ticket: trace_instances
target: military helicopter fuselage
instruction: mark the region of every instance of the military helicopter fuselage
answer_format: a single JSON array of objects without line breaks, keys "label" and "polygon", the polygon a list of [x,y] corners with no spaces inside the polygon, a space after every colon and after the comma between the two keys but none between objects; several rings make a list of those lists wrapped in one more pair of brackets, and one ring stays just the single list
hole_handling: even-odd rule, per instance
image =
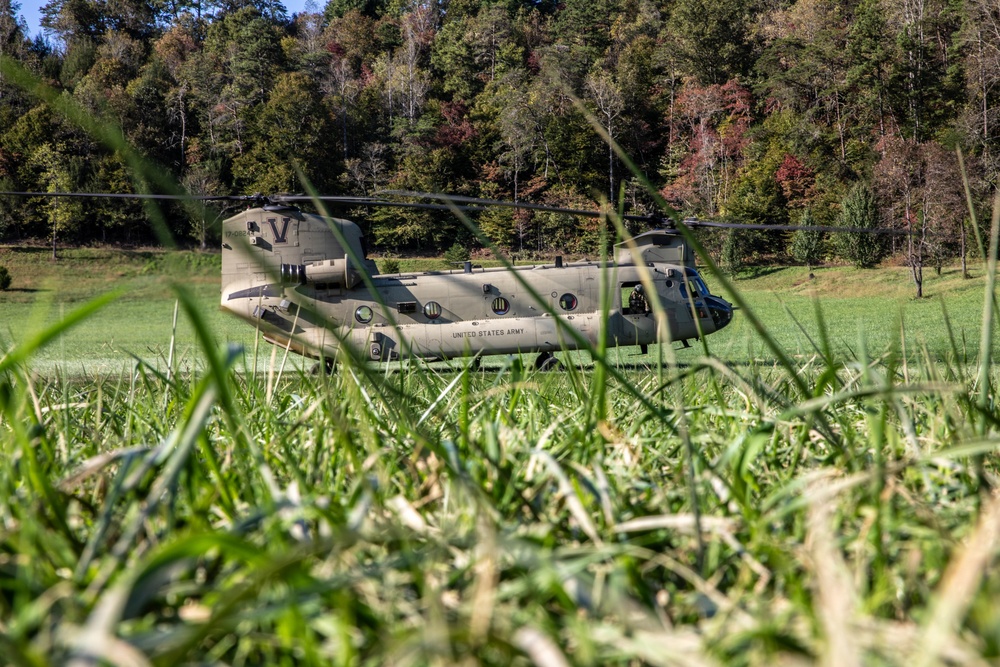
[{"label": "military helicopter fuselage", "polygon": [[[719,331],[731,321],[732,305],[710,292],[693,265],[693,256],[681,237],[667,230],[654,230],[634,237],[634,245],[618,244],[613,263],[577,262],[506,268],[478,268],[469,263],[455,270],[380,276],[374,262],[368,259],[361,230],[354,222],[306,213],[294,208],[268,207],[247,210],[223,222],[221,307],[257,327],[267,341],[310,357],[334,359],[340,346],[348,343],[366,359],[447,358],[485,354],[539,352],[548,359],[554,351],[578,349],[582,344],[556,322],[557,318],[593,346],[605,329],[609,346],[642,346],[667,340],[683,342]],[[602,271],[613,286],[610,308],[601,307]],[[661,305],[667,331],[659,332],[653,299]]]}]

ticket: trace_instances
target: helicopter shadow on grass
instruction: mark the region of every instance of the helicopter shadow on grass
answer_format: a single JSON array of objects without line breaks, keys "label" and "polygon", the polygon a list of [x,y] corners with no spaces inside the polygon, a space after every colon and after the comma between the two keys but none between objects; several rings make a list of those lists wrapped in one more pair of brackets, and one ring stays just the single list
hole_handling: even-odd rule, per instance
[{"label": "helicopter shadow on grass", "polygon": [[[416,365],[407,368],[399,362],[394,362],[395,366],[390,368],[390,372],[401,372],[422,367],[441,373],[457,373],[469,369],[475,372],[492,373],[515,370],[526,372],[564,372],[569,370],[584,371],[594,370],[597,365],[596,361],[577,361],[557,358],[560,363],[543,371],[535,367],[531,354],[521,360],[519,370],[514,359],[505,358],[501,361],[502,354],[495,357],[491,355],[482,360],[479,364],[469,364],[458,359],[446,360],[423,360]],[[608,365],[622,371],[637,371],[654,372],[657,367],[657,361],[647,358],[637,358],[625,360],[621,359],[608,362]],[[677,362],[663,365],[684,370],[701,366],[699,363],[685,362]],[[724,362],[729,367],[751,366],[753,362]]]},{"label": "helicopter shadow on grass", "polygon": [[739,279],[755,279],[765,277],[781,271],[784,267],[778,266],[767,266],[762,265],[758,266],[751,266],[745,267],[734,273],[732,277]]}]

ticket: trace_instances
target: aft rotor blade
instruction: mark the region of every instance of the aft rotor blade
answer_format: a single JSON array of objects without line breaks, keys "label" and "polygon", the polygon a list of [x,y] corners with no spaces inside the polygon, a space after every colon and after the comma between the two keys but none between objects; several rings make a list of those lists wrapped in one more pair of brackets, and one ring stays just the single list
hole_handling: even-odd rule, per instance
[{"label": "aft rotor blade", "polygon": [[[468,204],[481,208],[500,207],[559,213],[595,218],[603,216],[606,212],[584,209],[574,209],[527,202],[517,202],[476,198],[466,196],[431,193],[425,193],[406,191],[383,191],[378,194],[385,195],[431,199]],[[624,219],[646,221],[659,220],[653,216],[641,215],[625,215]]]},{"label": "aft rotor blade", "polygon": [[337,204],[345,206],[362,206],[383,207],[449,211],[455,209],[470,212],[481,212],[488,209],[484,206],[464,206],[452,207],[445,204],[435,204],[415,202],[399,202],[362,197],[324,196],[312,196],[298,195],[286,196],[282,195],[270,198],[274,201],[283,203],[316,201]]},{"label": "aft rotor blade", "polygon": [[[369,197],[286,195],[265,196],[260,194],[244,195],[204,195],[117,193],[7,191],[0,192],[0,196],[59,198],[97,198],[141,200],[246,202],[252,205],[263,206],[284,203],[318,201],[348,206],[388,207],[443,211],[458,210],[473,213],[478,213],[497,207],[541,211],[595,218],[605,215],[602,211],[575,209],[533,203],[486,199],[457,195],[403,191],[382,191],[381,195],[439,200],[446,203],[399,202]],[[705,221],[694,218],[686,218],[681,222],[688,227],[697,227],[770,231],[810,231],[836,233],[907,235],[907,231],[894,229],[817,226],[777,225]],[[626,220],[645,222],[655,226],[672,227],[676,225],[672,218],[653,214],[627,214],[621,217]]]},{"label": "aft rotor blade", "polygon": [[269,198],[273,201],[285,203],[296,202],[313,202],[318,201],[353,206],[367,205],[375,203],[379,201],[369,197],[339,196],[324,196],[294,195],[276,195]]},{"label": "aft rotor blade", "polygon": [[[473,204],[480,207],[503,207],[564,213],[589,217],[600,217],[605,213],[598,211],[573,209],[521,202],[485,199],[458,195],[452,195],[406,191],[384,191],[379,194],[397,196],[432,199]],[[740,229],[770,231],[810,231],[840,233],[864,233],[906,235],[907,231],[886,229],[871,229],[848,227],[781,225],[703,221],[696,218],[686,218],[681,221],[685,226],[693,228],[700,227],[730,229]],[[674,220],[668,217],[646,214],[627,214],[622,217],[627,220],[642,221],[669,226],[674,226]]]},{"label": "aft rotor blade", "polygon": [[93,193],[71,192],[0,192],[0,196],[42,197],[63,198],[102,198],[125,199],[152,200],[195,201],[227,201],[244,200],[248,198],[241,196],[230,196],[226,195],[210,196],[174,195],[127,193]]}]

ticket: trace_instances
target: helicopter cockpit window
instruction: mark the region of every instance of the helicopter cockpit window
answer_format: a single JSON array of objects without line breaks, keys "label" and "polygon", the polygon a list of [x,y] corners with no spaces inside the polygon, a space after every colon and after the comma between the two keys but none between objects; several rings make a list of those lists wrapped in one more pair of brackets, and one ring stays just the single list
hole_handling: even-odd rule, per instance
[{"label": "helicopter cockpit window", "polygon": [[681,293],[682,297],[686,299],[688,286],[690,286],[693,298],[711,296],[709,289],[698,272],[690,268],[686,268],[680,281]]},{"label": "helicopter cockpit window", "polygon": [[688,293],[687,286],[690,285],[694,298],[711,295],[703,280],[699,277],[692,278],[688,277],[686,281],[680,282],[679,287],[682,298],[686,300],[688,297]]},{"label": "helicopter cockpit window", "polygon": [[509,312],[510,306],[509,301],[503,297],[496,297],[492,303],[492,310],[497,315],[504,315]]},{"label": "helicopter cockpit window", "polygon": [[355,318],[359,323],[366,324],[370,322],[373,318],[373,311],[371,307],[367,306],[359,306],[355,312]]},{"label": "helicopter cockpit window", "polygon": [[429,319],[433,320],[439,318],[442,313],[442,308],[439,303],[432,301],[425,304],[423,310],[425,316]]},{"label": "helicopter cockpit window", "polygon": [[566,311],[573,311],[578,306],[578,300],[576,296],[570,293],[566,293],[561,296],[559,302],[562,309]]}]

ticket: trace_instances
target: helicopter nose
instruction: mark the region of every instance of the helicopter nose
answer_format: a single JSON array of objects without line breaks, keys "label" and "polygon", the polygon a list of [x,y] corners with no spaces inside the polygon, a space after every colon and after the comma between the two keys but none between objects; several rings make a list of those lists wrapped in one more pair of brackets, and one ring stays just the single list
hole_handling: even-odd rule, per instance
[{"label": "helicopter nose", "polygon": [[719,297],[710,296],[705,298],[706,304],[711,315],[715,328],[715,332],[724,328],[731,322],[733,314],[732,304]]}]

